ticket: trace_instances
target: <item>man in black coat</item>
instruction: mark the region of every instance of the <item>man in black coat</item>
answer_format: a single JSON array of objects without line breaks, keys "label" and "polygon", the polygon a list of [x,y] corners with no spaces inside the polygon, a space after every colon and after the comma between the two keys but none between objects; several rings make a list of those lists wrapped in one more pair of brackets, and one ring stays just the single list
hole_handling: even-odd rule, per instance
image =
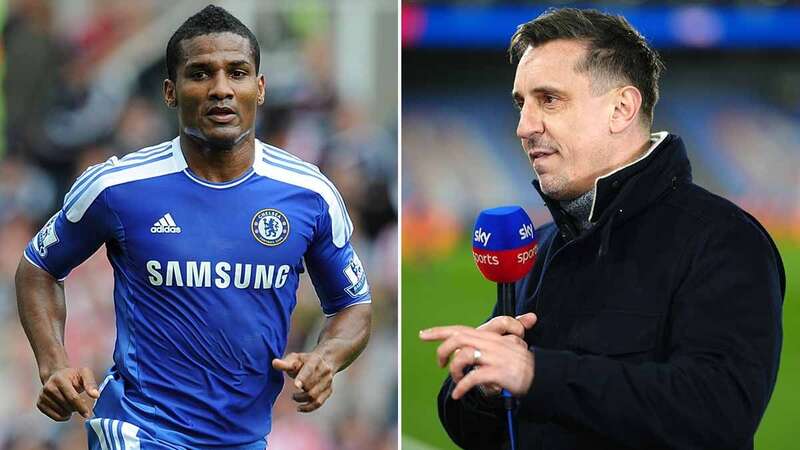
[{"label": "man in black coat", "polygon": [[497,316],[477,329],[465,326],[438,327],[421,332],[421,339],[442,341],[437,351],[441,366],[449,363],[450,373],[439,394],[439,414],[445,429],[457,444],[468,449],[509,448],[509,434],[499,390],[504,387],[516,398],[515,417],[518,449],[752,449],[754,435],[776,382],[782,336],[781,311],[786,282],[782,263],[774,243],[756,219],[733,204],[692,183],[687,152],[680,137],[664,132],[650,134],[662,62],[641,36],[622,18],[588,10],[557,9],[519,27],[511,42],[512,61],[517,63],[513,94],[520,111],[517,133],[538,177],[534,183],[555,219],[539,230],[539,256],[531,272],[516,285],[518,317]]}]

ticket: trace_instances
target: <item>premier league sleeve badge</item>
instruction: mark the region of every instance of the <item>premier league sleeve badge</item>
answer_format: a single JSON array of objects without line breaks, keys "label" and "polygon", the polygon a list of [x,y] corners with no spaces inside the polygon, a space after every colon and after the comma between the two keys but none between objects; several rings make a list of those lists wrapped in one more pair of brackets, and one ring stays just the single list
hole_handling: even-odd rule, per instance
[{"label": "premier league sleeve badge", "polygon": [[60,211],[52,216],[44,226],[34,238],[34,247],[42,258],[46,257],[48,247],[59,242],[59,238],[56,233],[55,224],[57,218],[60,213]]}]

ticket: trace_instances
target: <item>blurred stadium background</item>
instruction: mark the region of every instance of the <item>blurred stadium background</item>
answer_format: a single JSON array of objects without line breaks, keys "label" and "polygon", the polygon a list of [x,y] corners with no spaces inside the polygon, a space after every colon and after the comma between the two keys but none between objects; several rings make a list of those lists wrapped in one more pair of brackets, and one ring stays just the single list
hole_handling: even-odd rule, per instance
[{"label": "blurred stadium background", "polygon": [[[479,210],[503,204],[522,204],[538,225],[551,219],[530,183],[534,175],[514,133],[518,117],[510,96],[514,73],[504,49],[517,25],[537,16],[549,6],[588,6],[559,1],[453,1],[430,0],[402,3],[402,259],[402,445],[403,449],[454,449],[438,422],[435,399],[446,372],[435,365],[435,345],[419,342],[418,330],[436,325],[460,323],[479,325],[490,313],[496,289],[481,277],[471,260],[469,232]],[[667,67],[655,116],[655,130],[668,130],[682,136],[688,147],[696,182],[735,201],[761,219],[779,244],[789,278],[784,310],[784,344],[778,384],[756,437],[758,449],[773,450],[797,448],[797,421],[800,411],[800,282],[800,21],[800,3],[780,0],[695,2],[627,0],[595,3],[591,6],[626,16],[660,51]]]},{"label": "blurred stadium background", "polygon": [[[68,186],[88,165],[175,137],[178,130],[174,112],[163,106],[161,87],[165,74],[163,56],[168,39],[181,22],[210,2],[206,1],[43,0],[1,1],[3,89],[0,112],[4,138],[0,142],[0,387],[0,449],[86,449],[85,436],[79,417],[58,425],[35,410],[35,399],[40,386],[32,353],[17,318],[13,277],[22,249],[40,226],[59,206]],[[374,329],[368,349],[347,371],[336,377],[334,398],[316,413],[300,416],[289,396],[282,395],[276,403],[270,449],[393,449],[397,441],[397,149],[397,3],[393,0],[327,2],[322,0],[220,1],[216,1],[252,28],[262,45],[261,70],[267,78],[267,102],[259,114],[257,136],[320,166],[342,192],[357,230],[354,244],[367,268],[374,299]],[[72,363],[92,366],[98,377],[110,366],[114,335],[111,269],[101,249],[66,280],[68,313],[66,344]],[[307,279],[301,290],[290,337],[290,350],[306,349],[315,342],[323,315]]]}]

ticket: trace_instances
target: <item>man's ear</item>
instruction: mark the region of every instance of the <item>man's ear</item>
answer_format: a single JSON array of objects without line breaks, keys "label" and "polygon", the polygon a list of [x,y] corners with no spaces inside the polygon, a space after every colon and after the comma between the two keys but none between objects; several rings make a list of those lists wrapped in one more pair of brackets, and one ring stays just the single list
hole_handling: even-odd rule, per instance
[{"label": "man's ear", "polygon": [[642,96],[640,91],[635,87],[630,85],[619,88],[614,98],[614,109],[611,116],[609,126],[612,134],[619,133],[627,129],[632,124],[638,121],[642,103]]},{"label": "man's ear", "polygon": [[258,91],[257,104],[260,106],[265,103],[265,95],[266,83],[265,78],[263,74],[259,74],[257,79],[258,87]]},{"label": "man's ear", "polygon": [[163,95],[165,103],[168,107],[173,108],[177,107],[177,100],[175,88],[175,83],[169,79],[165,79],[163,85]]}]

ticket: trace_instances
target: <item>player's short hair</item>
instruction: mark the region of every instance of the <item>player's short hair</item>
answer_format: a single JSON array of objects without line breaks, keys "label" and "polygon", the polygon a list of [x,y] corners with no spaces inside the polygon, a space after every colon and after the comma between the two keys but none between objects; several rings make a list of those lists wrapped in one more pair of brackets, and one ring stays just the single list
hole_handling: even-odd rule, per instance
[{"label": "player's short hair", "polygon": [[658,81],[664,65],[656,51],[652,48],[641,34],[622,16],[607,14],[593,9],[551,8],[536,18],[519,26],[511,39],[509,52],[512,63],[517,64],[527,49],[559,39],[568,39],[584,42],[587,46],[586,57],[578,63],[575,69],[579,72],[589,72],[594,92],[599,94],[626,82],[638,89],[642,96],[642,122],[649,128],[652,124],[654,107],[659,97]]},{"label": "player's short hair", "polygon": [[166,67],[169,79],[175,81],[177,67],[186,57],[182,51],[181,42],[198,36],[219,33],[232,33],[243,37],[249,41],[252,56],[257,72],[260,66],[260,48],[257,40],[252,32],[240,21],[223,8],[213,5],[209,5],[189,18],[177,29],[168,42],[166,50]]}]

